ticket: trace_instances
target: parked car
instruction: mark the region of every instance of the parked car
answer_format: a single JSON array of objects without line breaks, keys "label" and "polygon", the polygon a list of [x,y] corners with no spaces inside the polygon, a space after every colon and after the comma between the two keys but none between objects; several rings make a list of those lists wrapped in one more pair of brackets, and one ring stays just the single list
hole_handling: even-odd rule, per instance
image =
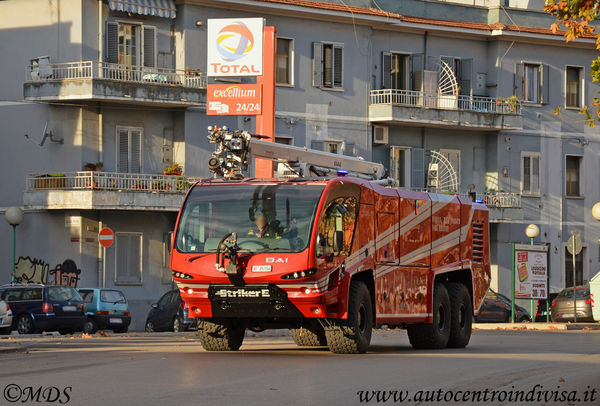
[{"label": "parked car", "polygon": [[0,300],[0,335],[10,334],[12,330],[13,315],[10,306],[6,301]]},{"label": "parked car", "polygon": [[146,321],[145,329],[147,332],[162,331],[176,331],[174,332],[184,331],[192,327],[196,323],[196,319],[188,317],[188,308],[184,305],[177,288],[166,293],[159,299],[157,303],[152,304],[151,308]]},{"label": "parked car", "polygon": [[121,291],[113,289],[95,288],[77,288],[78,291],[82,297],[86,305],[86,311],[87,319],[83,327],[84,333],[93,334],[100,329],[110,329],[117,333],[126,333],[131,322],[131,316],[129,306],[125,297]]},{"label": "parked car", "polygon": [[[484,301],[477,317],[476,318],[476,322],[496,322],[500,323],[505,322],[511,322],[511,300],[501,294],[495,292],[491,289],[489,289],[485,297]],[[523,322],[532,321],[528,311],[521,306],[515,305],[515,322]]]},{"label": "parked car", "polygon": [[86,319],[85,312],[85,305],[82,298],[74,288],[67,286],[51,286],[35,284],[21,284],[17,285],[5,285],[0,287],[0,300],[6,301],[9,305],[13,314],[12,328],[17,330],[21,334],[29,334],[44,331],[58,331],[62,334],[72,333],[81,330]]},{"label": "parked car", "polygon": [[[545,299],[539,299],[537,303],[537,309],[535,318],[535,322],[547,322],[548,320],[546,314],[546,301],[549,305],[549,309],[551,309],[554,300],[558,294],[556,293],[550,293],[547,300]],[[551,317],[550,320],[551,322]]]},{"label": "parked car", "polygon": [[[574,321],[574,312],[573,287],[562,289],[552,303],[551,316],[553,322],[563,322]],[[592,302],[589,285],[575,287],[576,294],[577,304],[576,302],[577,321],[588,322],[593,322],[594,320],[592,313]]]}]

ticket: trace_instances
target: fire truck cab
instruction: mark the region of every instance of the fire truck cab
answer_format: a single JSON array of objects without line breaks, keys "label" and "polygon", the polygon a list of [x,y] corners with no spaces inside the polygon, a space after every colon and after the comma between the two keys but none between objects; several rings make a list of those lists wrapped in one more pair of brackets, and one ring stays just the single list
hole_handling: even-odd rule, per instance
[{"label": "fire truck cab", "polygon": [[338,176],[331,178],[259,179],[212,179],[199,182],[188,193],[178,217],[171,255],[171,270],[191,317],[197,317],[199,338],[204,348],[210,351],[238,350],[242,344],[246,329],[257,331],[273,328],[289,328],[296,343],[302,346],[328,346],[333,353],[364,353],[368,349],[373,328],[384,325],[407,329],[411,345],[416,348],[465,347],[470,340],[472,317],[477,314],[490,282],[488,210],[485,206],[456,195],[425,193],[381,186],[376,182],[349,176]]}]

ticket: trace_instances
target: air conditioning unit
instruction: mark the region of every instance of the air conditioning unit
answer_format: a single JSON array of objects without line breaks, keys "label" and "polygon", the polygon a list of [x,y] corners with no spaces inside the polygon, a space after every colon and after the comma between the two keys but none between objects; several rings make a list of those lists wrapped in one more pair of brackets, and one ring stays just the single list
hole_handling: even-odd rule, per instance
[{"label": "air conditioning unit", "polygon": [[429,188],[438,188],[438,164],[436,163],[430,163],[428,167],[427,186]]},{"label": "air conditioning unit", "polygon": [[374,126],[374,136],[373,143],[376,144],[388,144],[389,142],[389,128],[385,126]]}]

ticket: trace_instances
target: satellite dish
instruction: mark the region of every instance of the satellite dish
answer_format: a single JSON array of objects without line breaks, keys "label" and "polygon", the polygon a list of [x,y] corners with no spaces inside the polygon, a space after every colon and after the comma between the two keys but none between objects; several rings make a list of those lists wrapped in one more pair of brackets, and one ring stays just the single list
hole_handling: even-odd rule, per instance
[{"label": "satellite dish", "polygon": [[[48,139],[52,142],[58,143],[60,144],[64,144],[64,139],[62,138],[54,138],[52,131],[48,131],[48,124],[46,121],[45,126],[43,132],[41,141],[39,142],[39,146],[43,146],[45,144],[46,140],[47,139]],[[25,138],[32,140],[28,134],[24,134]]]}]

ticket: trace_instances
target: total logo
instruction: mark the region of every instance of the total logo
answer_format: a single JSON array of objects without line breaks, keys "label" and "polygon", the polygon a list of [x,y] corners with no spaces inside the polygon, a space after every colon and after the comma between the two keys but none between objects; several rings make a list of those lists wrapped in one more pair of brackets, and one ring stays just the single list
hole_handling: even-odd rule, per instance
[{"label": "total logo", "polygon": [[234,61],[241,58],[252,50],[254,43],[254,37],[252,33],[243,22],[236,22],[238,23],[225,26],[218,32],[217,41],[217,49],[226,61]]},{"label": "total logo", "polygon": [[251,18],[247,19],[208,19],[207,68],[207,74],[214,77],[223,76],[255,76],[262,75],[263,29],[264,20],[260,18]]}]

